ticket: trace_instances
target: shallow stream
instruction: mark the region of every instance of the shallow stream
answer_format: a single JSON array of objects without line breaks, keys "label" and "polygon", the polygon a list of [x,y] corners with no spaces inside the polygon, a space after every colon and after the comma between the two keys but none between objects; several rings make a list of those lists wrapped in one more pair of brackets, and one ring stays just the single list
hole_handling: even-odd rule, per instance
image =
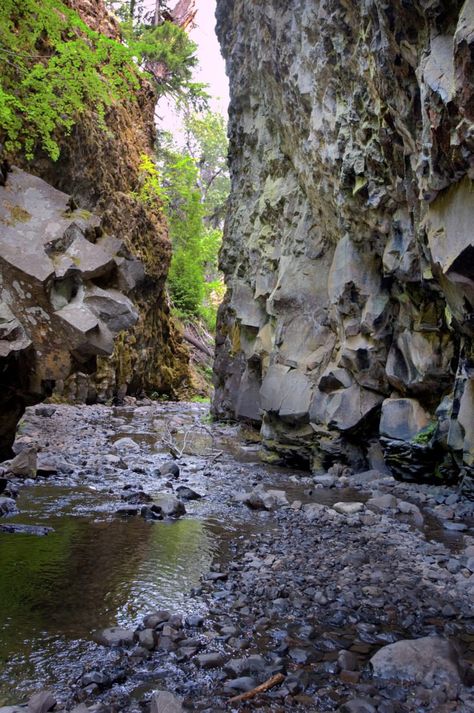
[{"label": "shallow stream", "polygon": [[[268,532],[273,523],[267,513],[253,513],[241,505],[237,509],[229,506],[230,483],[249,485],[264,477],[276,487],[284,487],[289,501],[316,502],[331,506],[337,501],[365,501],[369,496],[356,489],[314,489],[308,485],[308,474],[260,464],[254,435],[236,427],[210,428],[206,425],[206,406],[188,405],[164,406],[158,414],[155,408],[117,409],[102,407],[84,407],[83,418],[80,409],[63,410],[68,420],[36,417],[32,408],[21,430],[19,441],[40,443],[44,454],[62,458],[67,466],[48,479],[22,487],[17,502],[19,513],[0,522],[53,528],[48,535],[0,533],[0,706],[20,702],[38,688],[52,687],[60,697],[64,697],[86,668],[114,659],[114,651],[101,648],[93,640],[93,631],[109,626],[135,627],[150,610],[167,609],[184,614],[201,613],[203,602],[191,594],[212,564],[227,563],[231,557],[230,542],[250,536],[258,540],[260,532]],[[179,451],[181,472],[179,483],[196,489],[205,497],[187,504],[188,515],[178,520],[151,522],[139,516],[125,517],[117,514],[124,486],[141,488],[155,497],[177,485],[157,476],[156,469],[169,458],[169,448]],[[444,532],[435,519],[425,518],[425,535],[456,551],[462,541],[461,534]],[[222,462],[222,483],[206,472],[210,463],[217,470]],[[123,684],[131,691],[135,683]]]}]

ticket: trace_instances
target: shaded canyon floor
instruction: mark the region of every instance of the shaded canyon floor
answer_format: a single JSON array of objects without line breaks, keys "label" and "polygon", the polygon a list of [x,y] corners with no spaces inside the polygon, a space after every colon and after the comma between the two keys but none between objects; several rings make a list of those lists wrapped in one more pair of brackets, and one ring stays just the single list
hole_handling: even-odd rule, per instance
[{"label": "shaded canyon floor", "polygon": [[[29,480],[3,474],[1,503],[6,515],[0,519],[0,622],[0,707],[24,704],[34,692],[48,688],[57,701],[56,710],[148,712],[159,713],[166,710],[154,692],[165,689],[174,695],[172,711],[337,711],[348,713],[402,713],[414,711],[474,711],[474,604],[474,506],[451,488],[401,483],[378,471],[355,474],[337,465],[324,477],[262,464],[258,457],[258,436],[244,427],[210,422],[206,404],[131,402],[124,407],[43,405],[28,409],[18,431],[16,450],[38,447],[39,477]],[[246,703],[228,701],[281,673],[282,682]]]}]

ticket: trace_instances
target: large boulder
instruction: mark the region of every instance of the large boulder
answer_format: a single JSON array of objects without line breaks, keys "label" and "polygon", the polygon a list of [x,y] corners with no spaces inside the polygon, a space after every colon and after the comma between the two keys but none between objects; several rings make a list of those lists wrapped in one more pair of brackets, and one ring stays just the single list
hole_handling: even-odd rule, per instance
[{"label": "large boulder", "polygon": [[454,646],[448,640],[434,636],[411,640],[402,640],[381,648],[370,660],[374,676],[383,679],[392,679],[405,682],[420,683],[430,688],[445,686],[452,693],[456,693],[461,683],[459,656]]},{"label": "large boulder", "polygon": [[[40,400],[50,393],[56,382],[63,381],[81,364],[89,371],[95,357],[112,353],[114,336],[133,325],[139,316],[131,300],[118,290],[117,266],[125,263],[127,252],[120,240],[109,240],[98,217],[87,211],[76,208],[70,196],[58,190],[39,178],[14,167],[5,186],[0,188],[0,338],[0,456],[7,453],[13,437],[13,427],[25,406]],[[97,279],[108,287],[97,287]]]}]

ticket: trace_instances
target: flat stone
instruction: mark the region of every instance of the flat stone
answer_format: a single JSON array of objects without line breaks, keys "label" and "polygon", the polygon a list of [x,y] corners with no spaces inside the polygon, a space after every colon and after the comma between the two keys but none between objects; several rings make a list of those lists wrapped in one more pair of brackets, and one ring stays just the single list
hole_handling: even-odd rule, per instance
[{"label": "flat stone", "polygon": [[94,640],[99,644],[110,647],[123,646],[129,646],[133,644],[135,640],[135,633],[133,630],[116,627],[110,627],[96,632],[94,635]]},{"label": "flat stone", "polygon": [[29,700],[27,705],[28,713],[47,713],[53,709],[56,706],[57,702],[55,698],[50,691],[45,690],[37,693],[31,696]]},{"label": "flat stone", "polygon": [[183,713],[183,708],[181,702],[175,695],[167,691],[157,691],[153,693],[150,704],[150,713]]},{"label": "flat stone", "polygon": [[341,514],[351,515],[360,512],[364,509],[364,504],[361,502],[352,501],[354,502],[337,502],[332,506],[335,511]]},{"label": "flat stone", "polygon": [[226,662],[227,658],[226,656],[222,654],[217,652],[212,652],[214,653],[200,654],[193,659],[200,669],[209,669],[221,667]]}]

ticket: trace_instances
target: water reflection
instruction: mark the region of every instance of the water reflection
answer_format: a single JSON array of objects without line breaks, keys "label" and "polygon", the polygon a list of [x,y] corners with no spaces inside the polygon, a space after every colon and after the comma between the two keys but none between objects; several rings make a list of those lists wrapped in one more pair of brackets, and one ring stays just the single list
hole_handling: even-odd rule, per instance
[{"label": "water reflection", "polygon": [[89,522],[84,519],[64,517],[50,523],[57,530],[46,537],[0,534],[0,632],[0,705],[17,700],[17,691],[11,692],[11,680],[21,682],[20,690],[27,691],[35,685],[65,684],[68,669],[80,671],[84,659],[94,646],[90,641],[91,632],[97,628],[118,624],[126,626],[136,624],[145,613],[154,608],[166,608],[186,612],[185,593],[198,583],[200,575],[209,568],[214,548],[214,536],[204,522],[197,519],[184,519],[174,522],[148,523],[138,517],[128,521],[117,519],[101,522]]}]

